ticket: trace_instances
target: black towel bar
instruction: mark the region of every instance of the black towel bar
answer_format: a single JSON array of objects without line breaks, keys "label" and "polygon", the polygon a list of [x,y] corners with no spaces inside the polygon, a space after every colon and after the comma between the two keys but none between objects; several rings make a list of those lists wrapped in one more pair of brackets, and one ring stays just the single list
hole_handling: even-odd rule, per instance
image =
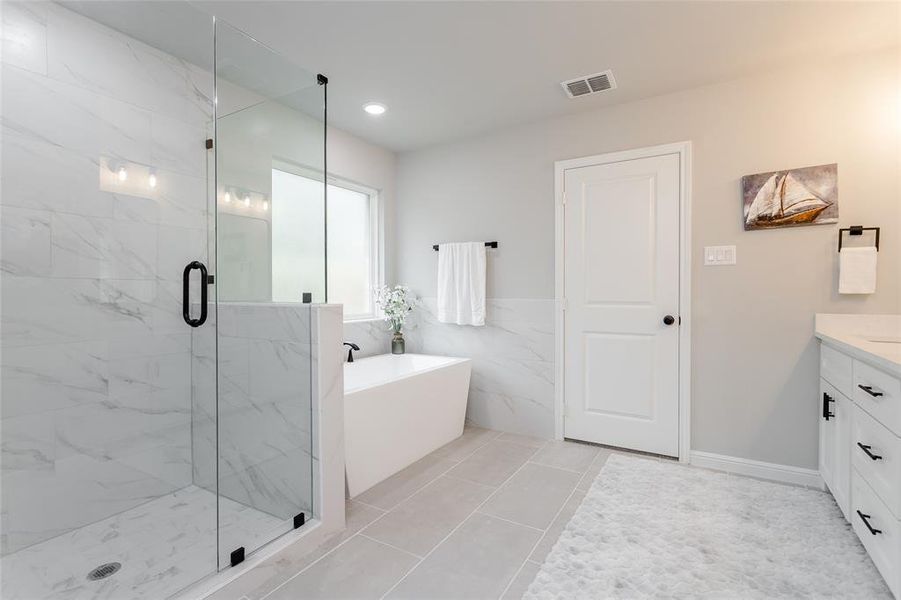
[{"label": "black towel bar", "polygon": [[[490,242],[485,242],[485,246],[491,248],[498,248],[498,242],[496,241],[488,241]],[[439,245],[434,245],[432,246],[433,250],[438,251],[439,249]]]},{"label": "black towel bar", "polygon": [[864,231],[875,231],[875,246],[878,252],[879,248],[880,234],[880,227],[865,227],[857,225],[859,226],[851,226],[847,228],[843,228],[839,230],[838,251],[840,252],[842,248],[843,234],[845,232],[852,236],[862,236]]}]

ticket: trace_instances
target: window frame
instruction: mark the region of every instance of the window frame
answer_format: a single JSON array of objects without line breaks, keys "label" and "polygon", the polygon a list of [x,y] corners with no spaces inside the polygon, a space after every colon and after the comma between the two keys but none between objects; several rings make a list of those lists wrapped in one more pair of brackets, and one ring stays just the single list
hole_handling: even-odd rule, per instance
[{"label": "window frame", "polygon": [[[383,316],[375,303],[374,292],[384,285],[385,277],[384,248],[384,217],[381,199],[381,190],[338,175],[329,174],[325,178],[325,184],[367,195],[369,199],[370,255],[370,268],[369,279],[371,312],[349,315],[344,313],[344,322],[359,322],[381,320]],[[323,171],[287,160],[273,158],[271,169],[314,180],[323,183]],[[326,303],[330,303],[327,272],[328,266],[328,243],[326,238],[325,258],[326,262],[326,276],[325,289]],[[328,211],[326,206],[325,217],[327,228],[328,220]]]}]

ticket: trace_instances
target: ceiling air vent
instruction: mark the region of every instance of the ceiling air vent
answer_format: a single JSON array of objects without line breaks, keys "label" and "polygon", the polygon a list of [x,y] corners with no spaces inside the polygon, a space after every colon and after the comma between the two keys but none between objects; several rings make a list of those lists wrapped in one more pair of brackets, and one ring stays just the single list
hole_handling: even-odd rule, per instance
[{"label": "ceiling air vent", "polygon": [[561,84],[569,97],[572,98],[593,94],[616,88],[616,83],[611,70],[608,70],[601,73],[585,76],[562,82]]}]

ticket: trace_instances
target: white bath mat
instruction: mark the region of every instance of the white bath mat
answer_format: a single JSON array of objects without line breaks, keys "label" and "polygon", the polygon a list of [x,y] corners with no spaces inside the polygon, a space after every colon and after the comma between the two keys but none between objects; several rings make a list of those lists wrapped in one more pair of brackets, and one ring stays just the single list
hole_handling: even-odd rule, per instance
[{"label": "white bath mat", "polygon": [[556,543],[524,597],[529,600],[627,598],[891,598],[890,592],[831,497],[825,492],[755,480],[667,462],[613,454]]}]

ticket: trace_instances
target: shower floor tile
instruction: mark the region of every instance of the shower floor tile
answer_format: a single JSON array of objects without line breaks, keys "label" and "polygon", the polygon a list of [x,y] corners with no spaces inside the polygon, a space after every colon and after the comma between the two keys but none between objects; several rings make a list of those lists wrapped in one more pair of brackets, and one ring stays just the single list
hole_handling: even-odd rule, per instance
[{"label": "shower floor tile", "polygon": [[[145,598],[159,600],[175,593],[216,570],[217,538],[216,495],[197,486],[189,486],[173,493],[100,521],[3,557],[0,563],[3,600],[61,600]],[[223,498],[219,505],[222,538],[227,540],[242,539],[249,551],[270,539],[286,522],[273,516]],[[96,567],[111,562],[121,562],[122,568],[109,578],[90,582],[86,575]]]}]

